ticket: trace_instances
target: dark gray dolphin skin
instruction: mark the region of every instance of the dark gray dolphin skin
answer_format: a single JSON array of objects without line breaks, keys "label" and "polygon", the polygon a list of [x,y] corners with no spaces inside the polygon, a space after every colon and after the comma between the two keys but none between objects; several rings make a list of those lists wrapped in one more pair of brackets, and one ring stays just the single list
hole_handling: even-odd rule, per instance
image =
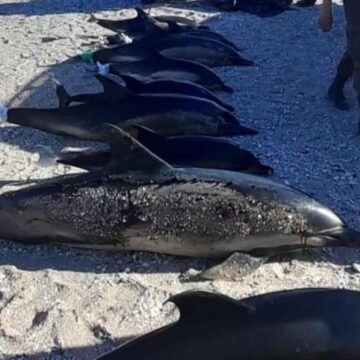
[{"label": "dark gray dolphin skin", "polygon": [[166,301],[175,304],[181,314],[176,322],[129,341],[100,357],[96,360],[145,360],[151,357],[157,360],[221,360],[278,360],[358,360],[360,356],[360,292],[342,289],[310,288],[269,293],[239,300],[233,299],[220,294],[198,291],[189,291],[172,296]]},{"label": "dark gray dolphin skin", "polygon": [[95,22],[99,25],[114,32],[119,33],[125,33],[133,38],[140,37],[144,36],[147,32],[145,27],[144,20],[150,21],[165,29],[167,28],[169,23],[180,23],[184,27],[191,29],[195,29],[199,28],[204,30],[209,28],[206,26],[202,26],[191,20],[183,17],[175,16],[161,16],[151,17],[145,13],[142,9],[137,7],[135,9],[137,14],[136,17],[128,19],[116,20],[103,19],[97,18],[93,15],[89,19],[90,22]]},{"label": "dark gray dolphin skin", "polygon": [[190,82],[182,81],[176,81],[168,80],[147,82],[138,77],[124,75],[120,78],[125,81],[126,87],[120,84],[116,81],[106,76],[100,74],[94,75],[101,84],[103,88],[103,93],[95,93],[81,94],[70,96],[62,84],[55,80],[54,83],[56,94],[58,98],[60,107],[68,107],[72,102],[84,103],[88,103],[110,99],[114,99],[123,100],[131,96],[148,94],[176,94],[186,96],[196,97],[206,99],[213,102],[229,111],[234,112],[234,107],[223,102],[214,94],[212,92],[201,86]]},{"label": "dark gray dolphin skin", "polygon": [[216,103],[226,109],[230,111],[235,111],[234,107],[224,102],[215,95],[214,93],[202,86],[188,81],[163,80],[153,81],[146,81],[140,77],[125,75],[120,76],[124,81],[127,88],[134,92],[142,94],[153,93],[162,93],[177,94],[198,97],[207,99]]},{"label": "dark gray dolphin skin", "polygon": [[[132,126],[136,124],[145,126],[163,135],[169,136],[176,135],[190,135],[197,134],[219,136],[255,135],[258,131],[242,126],[233,114],[211,101],[201,98],[186,96],[158,94],[131,95],[123,99],[100,97],[95,101],[69,107],[65,107],[46,109],[18,108],[7,109],[6,120],[10,123],[37,129],[54,134],[74,137],[85,140],[105,141],[103,130],[104,122],[117,125],[131,132]],[[59,105],[64,105],[68,101],[62,100]]]},{"label": "dark gray dolphin skin", "polygon": [[216,279],[237,280],[258,268],[269,256],[310,247],[337,246],[358,247],[360,243],[360,234],[350,228],[331,210],[303,192],[268,178],[243,173],[198,168],[176,169],[158,157],[121,129],[109,124],[111,132],[107,135],[114,155],[108,165],[100,171],[73,175],[65,175],[18,191],[5,193],[0,196],[0,238],[27,243],[50,243],[79,247],[133,251],[147,251],[180,256],[229,259],[195,276],[193,280]]},{"label": "dark gray dolphin skin", "polygon": [[[274,170],[270,167],[262,164],[251,152],[242,149],[234,142],[228,139],[219,138],[204,136],[186,136],[164,137],[148,129],[141,126],[134,126],[137,131],[136,135],[136,139],[153,153],[175,167],[189,167],[218,169],[243,172],[265,176],[271,175]],[[40,163],[48,165],[59,163],[93,171],[103,169],[111,160],[111,150],[105,149],[94,151],[71,151],[63,152],[56,156],[45,149],[40,152]]]},{"label": "dark gray dolphin skin", "polygon": [[238,51],[227,45],[219,41],[194,35],[181,36],[177,35],[169,35],[163,37],[153,36],[149,36],[126,45],[121,45],[107,49],[102,49],[94,52],[92,55],[93,60],[103,63],[119,63],[133,61],[137,61],[138,58],[143,58],[152,57],[148,50],[159,52],[167,57],[175,59],[195,61],[211,67],[226,66],[253,66],[254,62],[241,56]]},{"label": "dark gray dolphin skin", "polygon": [[[172,22],[167,22],[167,28],[165,29],[162,27],[157,29],[154,34],[154,29],[144,28],[143,32],[138,33],[132,37],[133,40],[137,40],[142,39],[147,36],[156,34],[158,37],[165,36],[171,34],[175,34],[179,36],[194,36],[203,38],[207,39],[216,40],[231,47],[235,50],[240,50],[234,43],[229,40],[219,33],[213,31],[206,28],[201,27],[197,28],[187,27],[181,26],[176,23]],[[120,34],[113,35],[107,36],[107,39],[110,44],[124,44],[124,41]]]},{"label": "dark gray dolphin skin", "polygon": [[59,108],[64,108],[69,106],[73,103],[90,103],[101,102],[109,100],[118,100],[120,101],[132,96],[136,96],[136,93],[126,88],[114,80],[106,76],[100,74],[96,74],[95,77],[101,84],[103,88],[103,92],[99,93],[95,93],[79,94],[71,96],[60,82],[55,79],[52,79],[55,90],[59,103]]},{"label": "dark gray dolphin skin", "polygon": [[229,93],[233,93],[233,89],[224,83],[219,76],[208,67],[197,62],[173,59],[168,58],[158,53],[154,52],[152,58],[142,61],[138,61],[131,63],[115,64],[117,63],[110,64],[109,68],[109,72],[118,76],[125,75],[146,77],[150,80],[172,80],[189,81],[204,86],[209,90],[222,91]]},{"label": "dark gray dolphin skin", "polygon": [[228,11],[242,11],[262,17],[270,17],[278,15],[286,11],[295,9],[292,6],[293,0],[210,0],[214,5],[221,10]]},{"label": "dark gray dolphin skin", "polygon": [[180,26],[176,23],[170,23],[172,22],[168,23],[168,32],[172,34],[176,34],[186,36],[191,35],[199,37],[202,37],[219,41],[230,46],[234,49],[236,50],[240,50],[236,45],[221,34],[211,30],[199,28],[195,29],[187,28]]}]

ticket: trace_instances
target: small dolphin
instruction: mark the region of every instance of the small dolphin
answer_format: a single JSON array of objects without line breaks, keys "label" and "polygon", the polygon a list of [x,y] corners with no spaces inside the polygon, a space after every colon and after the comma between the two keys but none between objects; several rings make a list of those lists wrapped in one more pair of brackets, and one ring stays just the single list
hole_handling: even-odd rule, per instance
[{"label": "small dolphin", "polygon": [[[204,86],[209,90],[222,91],[229,93],[233,93],[233,89],[224,83],[219,76],[208,67],[202,64],[191,61],[172,59],[166,57],[158,53],[153,53],[153,58],[142,61],[137,61],[133,63],[116,64],[111,64],[107,66],[109,72],[118,76],[125,75],[146,77],[150,80],[172,80],[189,81]],[[101,74],[101,67],[99,71]],[[105,67],[105,74],[107,70]]]},{"label": "small dolphin", "polygon": [[[178,24],[173,22],[169,22],[167,31],[168,33],[186,36],[191,35],[199,37],[203,37],[209,39],[216,40],[225,44],[226,44],[236,50],[240,50],[239,49],[236,45],[221,34],[209,29],[197,28],[184,28],[183,26],[179,26]],[[164,29],[161,30],[165,31]]]},{"label": "small dolphin", "polygon": [[113,125],[107,125],[111,130],[107,137],[112,149],[111,162],[101,170],[83,174],[65,175],[31,187],[0,195],[0,238],[27,243],[48,243],[78,247],[134,251],[146,251],[180,256],[228,259],[222,263],[195,275],[194,280],[215,279],[237,280],[258,268],[269,256],[310,247],[338,246],[347,247],[360,247],[360,234],[350,228],[331,210],[303,192],[268,178],[243,173],[220,170],[192,168],[174,168],[151,152],[130,135]]},{"label": "small dolphin", "polygon": [[202,29],[207,29],[207,27],[199,25],[195,22],[189,19],[183,17],[175,16],[161,16],[151,17],[144,12],[141,8],[136,7],[135,10],[137,14],[134,18],[119,20],[113,20],[96,18],[93,14],[88,21],[94,22],[103,27],[112,31],[119,33],[125,33],[134,38],[143,36],[147,33],[144,24],[144,20],[150,21],[159,26],[167,27],[169,23],[180,23],[191,29],[195,29],[200,27]]},{"label": "small dolphin", "polygon": [[221,359],[234,360],[360,360],[360,292],[342,289],[309,288],[274,292],[238,300],[219,294],[199,291],[189,291],[172,296],[166,301],[175,304],[181,314],[176,322],[129,341],[104,355],[97,358],[97,360],[148,360],[151,353],[151,358],[158,360],[217,360]]},{"label": "small dolphin", "polygon": [[62,84],[55,80],[53,80],[60,107],[68,107],[72,102],[85,103],[89,103],[111,99],[123,100],[131,96],[151,94],[155,95],[166,94],[195,97],[206,99],[213,102],[227,110],[233,112],[235,111],[234,107],[223,102],[214,94],[202,86],[190,82],[182,81],[177,81],[167,80],[147,82],[138,77],[123,75],[121,78],[125,81],[126,87],[125,87],[109,77],[98,74],[94,75],[101,84],[103,88],[103,93],[95,93],[81,94],[70,96]]},{"label": "small dolphin", "polygon": [[151,81],[147,82],[142,79],[138,77],[126,75],[121,75],[121,77],[124,81],[128,89],[135,92],[140,94],[153,93],[164,93],[184,95],[198,97],[207,99],[216,103],[226,109],[233,112],[235,111],[234,107],[224,102],[220,99],[213,93],[202,86],[197,84],[186,81],[165,80]]},{"label": "small dolphin", "polygon": [[205,65],[213,67],[224,66],[253,66],[254,62],[243,57],[235,50],[230,46],[215,40],[194,35],[169,35],[163,37],[153,36],[149,36],[125,45],[121,45],[107,49],[102,49],[94,52],[92,56],[94,60],[103,63],[119,63],[133,61],[143,58],[151,57],[153,51],[158,52],[169,58],[195,61]]},{"label": "small dolphin", "polygon": [[[274,170],[270,167],[262,164],[251,152],[242,149],[229,139],[216,138],[205,136],[184,136],[164,137],[142,126],[134,125],[137,140],[151,151],[174,167],[190,167],[220,169],[234,171],[238,171],[265,176],[271,175]],[[55,163],[59,163],[93,171],[105,168],[111,159],[111,151],[108,149],[85,151],[84,150],[63,152],[58,156],[54,155],[48,148],[42,148],[38,151],[40,155],[39,164],[45,166],[53,165]]]},{"label": "small dolphin", "polygon": [[221,10],[228,11],[242,11],[262,17],[268,17],[275,16],[284,12],[285,11],[294,9],[292,6],[293,0],[211,0],[217,8]]},{"label": "small dolphin", "polygon": [[[10,123],[33,128],[55,134],[75,137],[86,140],[104,141],[103,125],[105,122],[114,124],[130,131],[132,130],[131,126],[136,124],[143,125],[165,136],[178,135],[197,134],[217,136],[256,135],[258,131],[242,126],[233,114],[211,101],[201,98],[186,96],[158,94],[135,95],[131,94],[126,99],[108,98],[101,95],[98,100],[68,107],[44,109],[28,108],[3,108],[3,116],[2,120],[6,120]],[[59,103],[65,104],[69,101],[64,100]]]}]

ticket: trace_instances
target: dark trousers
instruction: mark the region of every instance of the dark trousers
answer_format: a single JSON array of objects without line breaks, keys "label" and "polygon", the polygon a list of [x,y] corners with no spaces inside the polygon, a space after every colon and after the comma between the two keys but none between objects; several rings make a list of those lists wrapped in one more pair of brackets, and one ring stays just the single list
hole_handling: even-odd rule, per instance
[{"label": "dark trousers", "polygon": [[339,82],[340,87],[342,87],[352,75],[353,73],[354,68],[352,59],[348,51],[345,51],[345,52],[337,67],[337,78]]},{"label": "dark trousers", "polygon": [[343,65],[342,65],[345,72],[350,68],[348,64],[352,61],[352,67],[354,86],[359,101],[360,103],[360,0],[344,0],[344,7],[346,20],[347,32],[347,52],[349,57],[348,61],[346,58],[347,54],[342,60]]}]

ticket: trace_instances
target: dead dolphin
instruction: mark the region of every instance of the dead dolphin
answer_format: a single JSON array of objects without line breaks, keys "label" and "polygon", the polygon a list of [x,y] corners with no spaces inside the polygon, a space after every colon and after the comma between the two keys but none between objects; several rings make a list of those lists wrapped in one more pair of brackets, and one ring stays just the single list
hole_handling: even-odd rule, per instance
[{"label": "dead dolphin", "polygon": [[233,89],[224,83],[219,76],[208,67],[202,64],[190,61],[171,59],[154,52],[152,58],[142,61],[138,61],[131,63],[115,64],[108,64],[100,66],[99,73],[104,74],[108,71],[113,74],[120,76],[125,75],[146,77],[150,80],[172,80],[189,81],[203,86],[210,90],[233,93]]},{"label": "dead dolphin", "polygon": [[241,11],[245,12],[262,17],[268,17],[275,16],[289,10],[293,10],[292,4],[293,0],[210,0],[214,5],[221,10],[228,11]]},{"label": "dead dolphin", "polygon": [[114,99],[123,100],[131,96],[135,96],[137,94],[174,94],[202,98],[214,102],[225,109],[233,112],[235,109],[230,105],[223,102],[214,94],[202,86],[189,82],[168,80],[147,82],[143,81],[139,78],[125,75],[121,78],[125,81],[126,87],[125,87],[109,77],[99,74],[94,75],[101,84],[103,88],[103,93],[95,93],[81,94],[70,96],[67,92],[63,85],[56,80],[53,80],[55,89],[59,102],[59,107],[66,107],[74,102],[83,103],[88,103],[110,99]]},{"label": "dead dolphin", "polygon": [[199,97],[207,99],[212,101],[223,107],[228,110],[233,112],[235,110],[234,107],[224,102],[220,99],[213,93],[202,86],[191,82],[185,81],[167,80],[149,81],[147,82],[142,79],[138,77],[126,75],[121,75],[121,77],[124,81],[127,88],[134,92],[142,94],[151,93],[158,93],[181,94],[189,96]]},{"label": "dead dolphin", "polygon": [[[271,175],[274,171],[271,167],[264,165],[249,151],[242,149],[231,140],[205,136],[184,136],[164,137],[144,127],[135,125],[136,139],[156,155],[163,159],[171,165],[175,167],[193,167],[219,169],[243,172],[265,176]],[[111,149],[106,149],[85,151],[83,150],[62,152],[58,157],[47,148],[42,147],[38,149],[40,154],[39,165],[48,166],[57,163],[73,166],[91,171],[103,169],[111,160]]]},{"label": "dead dolphin", "polygon": [[243,173],[197,168],[175,169],[147,149],[128,134],[119,128],[109,124],[112,133],[107,136],[114,150],[111,162],[102,171],[71,175],[64,175],[35,186],[0,195],[0,238],[27,243],[50,243],[79,247],[133,251],[146,251],[180,256],[214,258],[229,258],[223,263],[204,271],[196,279],[238,279],[259,267],[269,256],[310,247],[338,246],[347,247],[360,247],[360,233],[350,228],[331,210],[306,194],[282,183],[263,177]]},{"label": "dead dolphin", "polygon": [[172,296],[166,302],[175,304],[179,311],[179,319],[173,323],[129,341],[104,355],[97,358],[97,360],[147,360],[150,354],[154,360],[217,360],[221,359],[232,360],[358,360],[360,356],[360,292],[343,289],[309,288],[274,292],[237,300],[221,294],[199,291],[189,291]]},{"label": "dead dolphin", "polygon": [[92,57],[95,62],[108,63],[119,63],[133,61],[139,61],[136,59],[151,57],[152,51],[158,52],[169,58],[195,61],[205,65],[213,67],[224,66],[253,66],[254,62],[241,56],[238,51],[227,45],[216,40],[200,37],[193,35],[182,36],[178,35],[168,35],[163,37],[153,36],[148,36],[140,40],[135,41],[129,44],[116,46],[111,48],[98,50],[93,53]]},{"label": "dead dolphin", "polygon": [[95,77],[101,84],[103,88],[103,92],[97,93],[92,92],[92,93],[79,94],[71,96],[60,82],[53,78],[52,80],[59,103],[59,108],[64,108],[69,106],[73,103],[90,103],[101,102],[109,100],[123,100],[129,97],[137,95],[131,90],[130,90],[118,83],[114,80],[106,76],[100,74],[96,74]]},{"label": "dead dolphin", "polygon": [[144,12],[141,8],[135,7],[136,17],[132,18],[125,19],[119,20],[113,20],[96,18],[93,14],[88,21],[94,22],[103,27],[112,31],[119,33],[125,33],[135,39],[138,36],[142,37],[146,32],[144,24],[144,20],[151,21],[159,26],[167,27],[169,23],[179,23],[189,28],[194,29],[199,28],[204,29],[208,29],[208,27],[199,25],[195,22],[189,19],[183,17],[175,16],[159,16],[151,17]]},{"label": "dead dolphin", "polygon": [[67,107],[45,109],[29,108],[3,108],[3,115],[2,120],[6,120],[10,123],[33,128],[55,134],[75,137],[86,140],[104,141],[103,125],[105,122],[117,125],[132,132],[132,125],[137,124],[145,126],[163,135],[169,136],[174,135],[198,134],[218,136],[255,135],[258,131],[242,126],[232,113],[212,102],[205,99],[186,96],[157,94],[138,95],[134,94],[122,100],[110,98]]},{"label": "dead dolphin", "polygon": [[223,35],[212,30],[199,28],[192,28],[194,29],[181,27],[176,23],[168,23],[168,33],[186,36],[192,36],[203,37],[209,39],[216,40],[230,46],[236,50],[240,50],[233,42],[229,40],[224,36]]}]

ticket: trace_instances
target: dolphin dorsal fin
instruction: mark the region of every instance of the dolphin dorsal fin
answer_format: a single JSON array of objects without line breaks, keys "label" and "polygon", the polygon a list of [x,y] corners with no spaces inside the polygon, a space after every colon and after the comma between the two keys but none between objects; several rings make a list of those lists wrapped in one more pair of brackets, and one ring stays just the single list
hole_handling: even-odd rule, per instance
[{"label": "dolphin dorsal fin", "polygon": [[105,128],[110,148],[111,157],[106,169],[111,173],[127,172],[132,171],[140,171],[147,174],[152,174],[157,173],[163,170],[173,170],[173,168],[167,163],[154,154],[124,130],[112,124],[106,123]]},{"label": "dolphin dorsal fin", "polygon": [[208,320],[209,318],[215,321],[222,319],[235,320],[242,316],[247,316],[252,310],[251,306],[246,305],[241,302],[220,294],[202,291],[187,291],[171,297],[165,302],[173,302],[178,308],[180,312],[180,322]]},{"label": "dolphin dorsal fin", "polygon": [[137,135],[137,139],[138,141],[146,146],[150,146],[148,144],[160,145],[160,144],[165,142],[166,141],[166,137],[161,135],[150,129],[144,126],[138,125],[136,124],[131,126],[135,129],[136,129]]},{"label": "dolphin dorsal fin", "polygon": [[143,18],[141,19],[147,18],[149,17],[143,9],[139,7],[135,7],[135,9],[137,16],[135,17],[139,18]]},{"label": "dolphin dorsal fin", "polygon": [[107,76],[99,74],[96,74],[95,76],[97,80],[101,83],[102,87],[103,87],[104,93],[110,97],[117,98],[128,98],[136,95],[132,90],[128,89]]}]

